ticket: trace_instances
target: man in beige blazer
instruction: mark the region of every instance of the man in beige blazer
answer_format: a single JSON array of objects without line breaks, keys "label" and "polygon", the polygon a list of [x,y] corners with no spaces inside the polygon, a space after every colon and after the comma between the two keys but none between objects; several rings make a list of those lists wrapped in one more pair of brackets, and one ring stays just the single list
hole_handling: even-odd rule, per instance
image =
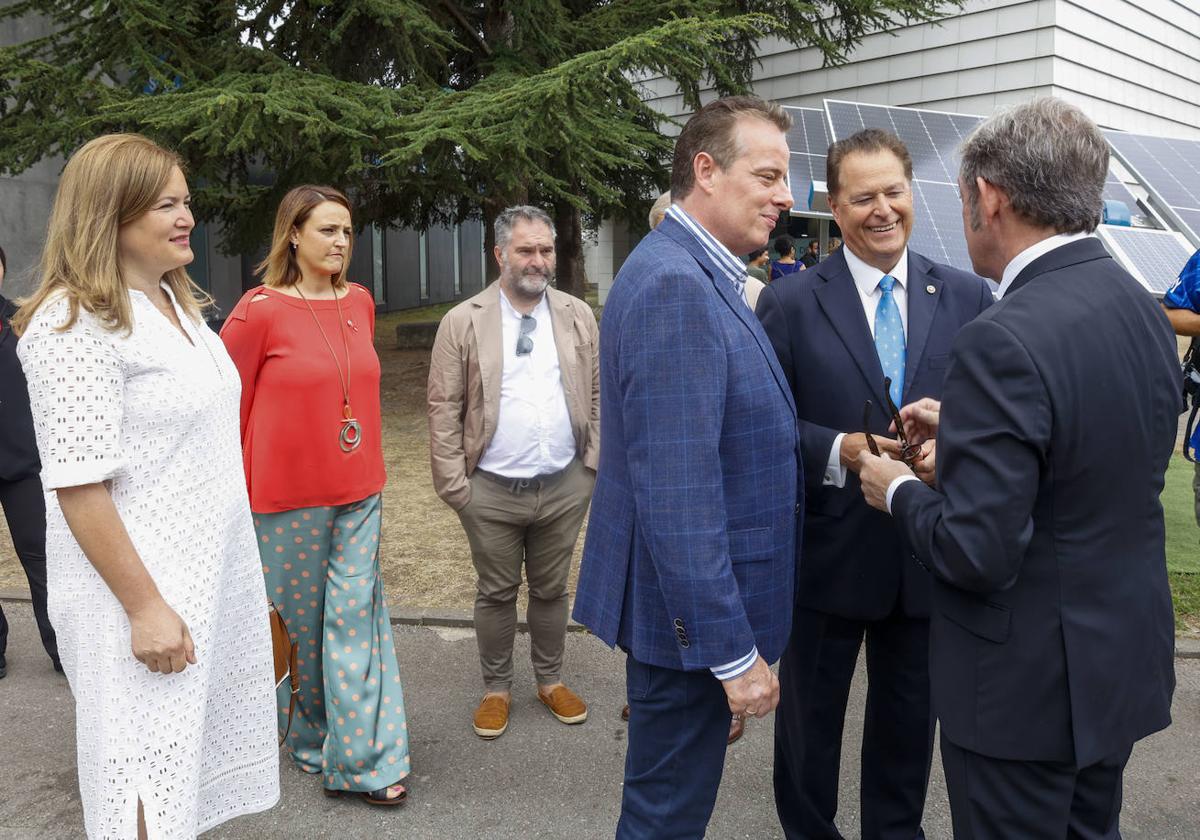
[{"label": "man in beige blazer", "polygon": [[562,683],[561,671],[568,613],[568,575],[575,542],[590,500],[598,458],[599,409],[598,328],[589,305],[549,286],[555,271],[554,228],[548,215],[537,207],[519,206],[504,210],[495,221],[495,255],[500,267],[500,279],[450,311],[440,323],[433,350],[427,391],[433,479],[436,493],[458,513],[468,539],[478,577],[474,616],[486,695],[474,714],[473,729],[481,738],[492,739],[506,731],[513,673],[512,650],[517,621],[516,603],[524,566],[529,598],[527,617],[531,638],[531,657],[540,699],[563,724],[583,723],[588,706]]}]

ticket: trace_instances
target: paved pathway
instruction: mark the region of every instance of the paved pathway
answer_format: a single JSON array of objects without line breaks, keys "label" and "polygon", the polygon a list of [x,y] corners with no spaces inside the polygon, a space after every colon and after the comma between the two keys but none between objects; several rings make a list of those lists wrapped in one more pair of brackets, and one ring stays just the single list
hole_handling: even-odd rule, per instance
[{"label": "paved pathway", "polygon": [[[626,729],[618,714],[623,701],[623,658],[588,635],[573,633],[568,638],[566,678],[591,704],[591,718],[579,727],[558,724],[535,699],[528,659],[528,636],[519,634],[517,644],[517,687],[510,730],[498,740],[485,743],[472,734],[468,719],[480,692],[475,642],[470,629],[397,627],[395,637],[405,686],[414,762],[411,802],[402,809],[383,811],[358,802],[324,799],[315,779],[284,765],[281,804],[266,813],[233,821],[204,836],[224,840],[308,840],[312,838],[494,838],[611,839],[618,811]],[[7,603],[11,624],[9,675],[0,684],[0,840],[83,837],[82,820],[75,779],[72,699],[65,681],[53,672],[36,642],[28,605]],[[1193,840],[1200,836],[1200,659],[1178,660],[1174,727],[1137,745],[1127,775],[1123,829],[1125,838]],[[772,722],[751,721],[745,738],[731,750],[709,838],[779,838],[771,788]],[[841,829],[848,838],[858,837],[856,780],[864,685],[861,670],[853,688],[844,761]],[[936,761],[924,826],[929,840],[951,837],[941,769]]]}]

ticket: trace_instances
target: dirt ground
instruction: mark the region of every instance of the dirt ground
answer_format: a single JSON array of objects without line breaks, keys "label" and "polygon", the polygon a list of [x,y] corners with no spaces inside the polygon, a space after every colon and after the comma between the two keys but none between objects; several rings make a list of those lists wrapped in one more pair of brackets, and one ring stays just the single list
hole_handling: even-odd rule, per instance
[{"label": "dirt ground", "polygon": [[[382,364],[382,397],[384,428],[384,449],[388,480],[383,495],[383,519],[381,545],[381,561],[391,609],[430,609],[471,610],[476,586],[469,548],[457,516],[433,493],[424,397],[429,364],[429,351],[402,351],[381,345],[378,350]],[[27,586],[5,524],[0,517],[0,589]],[[573,596],[584,532],[577,545],[570,586]]]}]

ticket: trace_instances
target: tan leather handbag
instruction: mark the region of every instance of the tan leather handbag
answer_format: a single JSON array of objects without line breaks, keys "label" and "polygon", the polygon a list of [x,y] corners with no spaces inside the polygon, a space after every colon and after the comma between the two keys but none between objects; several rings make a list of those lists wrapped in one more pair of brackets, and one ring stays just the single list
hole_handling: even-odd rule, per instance
[{"label": "tan leather handbag", "polygon": [[283,734],[280,738],[280,744],[283,744],[290,730],[299,689],[299,677],[297,664],[298,644],[292,641],[285,621],[273,603],[271,603],[269,613],[276,684],[276,690],[286,678],[290,679],[290,696],[287,725]]}]

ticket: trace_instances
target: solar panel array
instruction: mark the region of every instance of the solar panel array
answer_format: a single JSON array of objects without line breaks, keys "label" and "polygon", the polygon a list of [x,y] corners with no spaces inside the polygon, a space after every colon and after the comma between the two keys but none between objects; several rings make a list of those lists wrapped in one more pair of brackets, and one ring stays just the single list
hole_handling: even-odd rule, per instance
[{"label": "solar panel array", "polygon": [[1106,131],[1105,135],[1117,155],[1131,172],[1147,189],[1156,205],[1181,228],[1185,229],[1193,243],[1200,245],[1200,141],[1176,139],[1112,131]]},{"label": "solar panel array", "polygon": [[828,213],[811,211],[808,201],[813,181],[824,181],[826,176],[826,154],[830,141],[825,113],[822,109],[785,106],[785,110],[792,116],[793,126],[787,133],[787,140],[790,152],[789,181],[794,200],[793,213],[818,215],[828,217]]},{"label": "solar panel array", "polygon": [[966,271],[973,270],[962,229],[961,204],[957,189],[958,147],[982,119],[974,116],[829,100],[825,104],[834,139],[843,139],[865,128],[881,128],[893,132],[905,143],[913,162],[914,225],[910,244],[913,249],[935,261],[949,264]]},{"label": "solar panel array", "polygon": [[1136,199],[1123,182],[1110,169],[1104,187],[1103,198],[1107,200],[1118,200],[1124,202],[1132,214],[1136,214],[1140,212]]},{"label": "solar panel array", "polygon": [[1193,251],[1186,239],[1177,232],[1153,229],[1102,225],[1098,230],[1109,251],[1151,293],[1161,296],[1173,285]]}]

